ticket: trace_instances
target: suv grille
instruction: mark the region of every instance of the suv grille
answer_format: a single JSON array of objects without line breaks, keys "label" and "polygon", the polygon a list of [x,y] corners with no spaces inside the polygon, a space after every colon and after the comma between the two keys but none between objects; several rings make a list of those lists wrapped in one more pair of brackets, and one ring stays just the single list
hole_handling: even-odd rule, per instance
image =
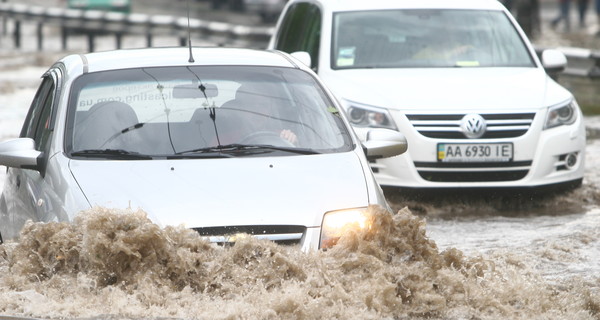
[{"label": "suv grille", "polygon": [[417,162],[414,163],[420,176],[427,181],[436,182],[488,182],[511,181],[519,180],[525,177],[529,171],[532,161],[517,161],[515,162],[467,163]]},{"label": "suv grille", "polygon": [[234,243],[236,234],[246,234],[251,235],[257,238],[268,239],[280,244],[288,245],[299,244],[306,230],[306,227],[293,225],[250,225],[248,226],[233,226],[215,227],[193,228],[196,231],[202,236],[212,242],[223,244],[228,243]]},{"label": "suv grille", "polygon": [[[414,115],[406,115],[411,123],[419,133],[426,137],[432,138],[453,139],[468,139],[460,129],[461,120],[466,114],[412,114]],[[525,134],[531,126],[535,113],[509,113],[505,114],[480,114],[485,119],[487,126],[486,133],[479,139],[513,138],[521,136]]]}]

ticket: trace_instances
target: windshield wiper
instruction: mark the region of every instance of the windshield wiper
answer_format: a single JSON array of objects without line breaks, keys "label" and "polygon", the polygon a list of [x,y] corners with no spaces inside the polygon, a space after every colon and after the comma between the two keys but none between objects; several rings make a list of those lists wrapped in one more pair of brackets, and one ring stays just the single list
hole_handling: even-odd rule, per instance
[{"label": "windshield wiper", "polygon": [[173,159],[189,157],[200,158],[230,158],[234,157],[233,155],[221,152],[221,150],[217,147],[205,147],[178,152],[173,155],[166,156],[169,159]]},{"label": "windshield wiper", "polygon": [[141,128],[146,124],[144,123],[138,123],[134,125],[121,130],[117,132],[104,142],[100,147],[101,147],[111,142],[121,135],[134,130]]},{"label": "windshield wiper", "polygon": [[147,155],[141,154],[137,152],[134,152],[121,149],[88,149],[86,150],[77,151],[71,153],[71,156],[98,157],[123,160],[150,160],[154,157]]},{"label": "windshield wiper", "polygon": [[303,148],[289,147],[284,146],[264,145],[253,145],[249,146],[246,146],[247,148],[251,148],[259,150],[270,150],[283,151],[296,154],[308,155],[315,154],[320,154],[320,152],[318,152],[312,149]]},{"label": "windshield wiper", "polygon": [[233,144],[228,145],[220,146],[205,147],[182,151],[175,153],[176,156],[187,156],[191,155],[195,156],[200,155],[216,157],[225,157],[230,158],[235,156],[228,153],[222,153],[224,152],[242,150],[244,150],[245,145]]},{"label": "windshield wiper", "polygon": [[216,146],[205,148],[201,148],[178,152],[177,155],[192,154],[196,153],[217,152],[225,155],[234,156],[229,154],[238,152],[243,151],[242,155],[243,154],[250,152],[254,153],[259,152],[267,152],[275,150],[278,151],[283,151],[298,154],[302,154],[306,155],[311,154],[318,154],[320,153],[311,149],[288,147],[269,145],[257,145],[235,144],[228,144],[226,145]]}]

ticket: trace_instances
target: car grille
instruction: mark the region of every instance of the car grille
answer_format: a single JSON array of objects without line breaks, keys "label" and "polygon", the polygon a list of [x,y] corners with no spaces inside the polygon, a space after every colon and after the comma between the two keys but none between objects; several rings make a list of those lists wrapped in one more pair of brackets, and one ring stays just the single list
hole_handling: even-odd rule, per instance
[{"label": "car grille", "polygon": [[488,182],[511,181],[519,180],[525,177],[529,171],[532,161],[516,161],[514,162],[459,163],[427,162],[416,162],[414,163],[420,176],[427,181],[436,182]]},{"label": "car grille", "polygon": [[247,226],[231,226],[215,227],[193,228],[196,231],[203,237],[212,242],[223,244],[235,242],[236,235],[243,234],[247,234],[257,238],[267,239],[283,245],[290,245],[299,244],[306,230],[306,227],[293,225],[251,225]]},{"label": "car grille", "polygon": [[[461,120],[466,114],[412,114],[407,116],[410,122],[421,135],[431,138],[454,139],[468,139],[460,129]],[[513,138],[524,135],[530,127],[536,113],[501,113],[499,114],[479,114],[486,120],[487,128],[485,134],[479,139]]]}]

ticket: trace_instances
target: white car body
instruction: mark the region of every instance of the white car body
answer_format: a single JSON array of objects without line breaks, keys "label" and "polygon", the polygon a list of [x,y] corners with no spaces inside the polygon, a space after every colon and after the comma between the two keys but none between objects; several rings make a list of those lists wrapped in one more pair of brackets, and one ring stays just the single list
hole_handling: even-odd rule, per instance
[{"label": "white car body", "polygon": [[[390,117],[387,127],[403,132],[409,143],[409,152],[399,156],[370,162],[377,181],[384,186],[411,188],[532,188],[558,186],[579,186],[583,180],[586,137],[582,114],[572,94],[552,79],[547,72],[561,70],[566,64],[566,57],[555,50],[546,50],[539,59],[533,47],[510,13],[497,0],[459,0],[455,1],[423,0],[398,1],[394,0],[365,1],[355,0],[291,0],[282,13],[268,47],[288,52],[308,62],[338,98],[349,115],[353,110],[375,110],[370,113]],[[530,66],[489,66],[477,61],[457,61],[455,65],[437,66],[358,65],[360,42],[335,49],[343,34],[342,17],[358,13],[390,12],[394,10],[401,12],[476,12],[472,16],[494,13],[506,20],[508,28],[520,41],[524,53],[529,56]],[[487,151],[497,146],[512,149],[508,157],[477,159],[448,159],[448,154],[438,157],[438,151],[459,144],[469,144]],[[370,28],[372,33],[361,41],[368,42],[380,32],[393,44],[408,43],[411,36],[419,37],[418,23],[412,31],[407,21],[406,35],[401,35],[402,27],[396,26],[393,33],[386,31],[385,26],[353,25],[352,35]],[[471,137],[465,128],[470,120],[484,129],[485,133],[519,130],[517,135]],[[572,113],[565,123],[548,125],[550,110],[564,106]],[[379,125],[352,123],[362,140],[366,131]],[[371,46],[369,54],[385,54],[387,47]],[[466,25],[464,30],[474,32],[480,26]],[[379,21],[373,18],[372,25],[389,17],[383,16]],[[303,20],[296,12],[302,12],[307,18]],[[488,35],[495,29],[487,27]],[[404,23],[399,17],[397,24]],[[301,32],[296,30],[318,30]]]},{"label": "white car body", "polygon": [[[390,156],[406,151],[406,139],[392,131],[372,131],[374,139],[363,144],[354,136],[342,113],[335,113],[337,104],[312,71],[285,53],[242,49],[210,48],[193,48],[193,61],[188,61],[188,48],[123,50],[67,56],[53,65],[46,74],[27,118],[20,138],[0,143],[0,164],[9,167],[0,203],[0,235],[4,241],[16,238],[25,222],[71,221],[79,212],[98,206],[122,209],[143,209],[158,226],[183,226],[200,230],[215,228],[222,232],[202,234],[217,242],[227,242],[232,233],[250,233],[276,241],[297,244],[304,250],[319,249],[322,238],[321,227],[327,214],[334,212],[364,212],[370,204],[389,208],[382,193],[371,172],[364,151],[373,156]],[[193,152],[175,153],[176,144],[196,143],[194,136],[176,136],[175,125],[188,123],[189,117],[174,121],[183,100],[192,102],[193,111],[214,112],[211,125],[215,127],[226,113],[220,107],[221,102],[229,99],[227,90],[220,88],[219,93],[200,96],[176,98],[175,89],[159,78],[167,72],[214,70],[215,76],[228,69],[233,78],[245,72],[252,78],[255,69],[299,75],[316,86],[307,90],[322,91],[328,104],[327,112],[341,127],[330,129],[348,133],[343,151],[295,153],[295,146],[288,151],[270,151],[244,156],[262,148],[256,148],[210,151],[209,156]],[[156,105],[165,104],[164,115],[172,127],[169,131],[171,154],[160,150],[160,143],[138,142],[128,147],[139,148],[132,154],[99,155],[76,146],[91,142],[81,138],[94,123],[79,124],[101,113],[84,105],[92,92],[101,100],[129,100],[139,116],[153,105],[151,94],[156,89],[163,93]],[[49,101],[51,117],[46,121],[40,121],[41,127],[49,130],[49,138],[40,142],[37,134],[27,132],[39,101]],[[141,70],[160,85],[144,87],[144,94],[119,95],[123,89],[136,90],[143,85],[133,77],[126,81],[110,74],[121,72],[127,76]],[[144,129],[158,123],[152,118],[119,131],[100,146],[108,145],[119,135],[156,134],[158,129]],[[100,93],[99,89],[111,77],[118,79],[114,86]],[[134,157],[146,154],[154,155],[145,160]],[[52,89],[44,91],[45,84],[53,84]],[[205,102],[212,101],[212,107],[201,106]]]}]

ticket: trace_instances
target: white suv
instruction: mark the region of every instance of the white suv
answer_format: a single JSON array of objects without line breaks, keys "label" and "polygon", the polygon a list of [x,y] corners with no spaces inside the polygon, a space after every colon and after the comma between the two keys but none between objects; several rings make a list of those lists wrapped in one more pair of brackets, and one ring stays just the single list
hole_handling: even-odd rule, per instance
[{"label": "white suv", "polygon": [[387,128],[401,131],[408,138],[409,151],[401,156],[373,161],[370,165],[381,185],[414,188],[579,186],[584,173],[585,131],[582,114],[572,94],[553,80],[548,73],[561,71],[566,65],[566,56],[555,50],[546,50],[538,57],[527,37],[508,11],[497,0],[383,0],[373,1],[351,0],[291,0],[282,13],[268,48],[289,52],[301,58],[315,70],[341,101],[357,133],[362,137],[369,128]]}]

